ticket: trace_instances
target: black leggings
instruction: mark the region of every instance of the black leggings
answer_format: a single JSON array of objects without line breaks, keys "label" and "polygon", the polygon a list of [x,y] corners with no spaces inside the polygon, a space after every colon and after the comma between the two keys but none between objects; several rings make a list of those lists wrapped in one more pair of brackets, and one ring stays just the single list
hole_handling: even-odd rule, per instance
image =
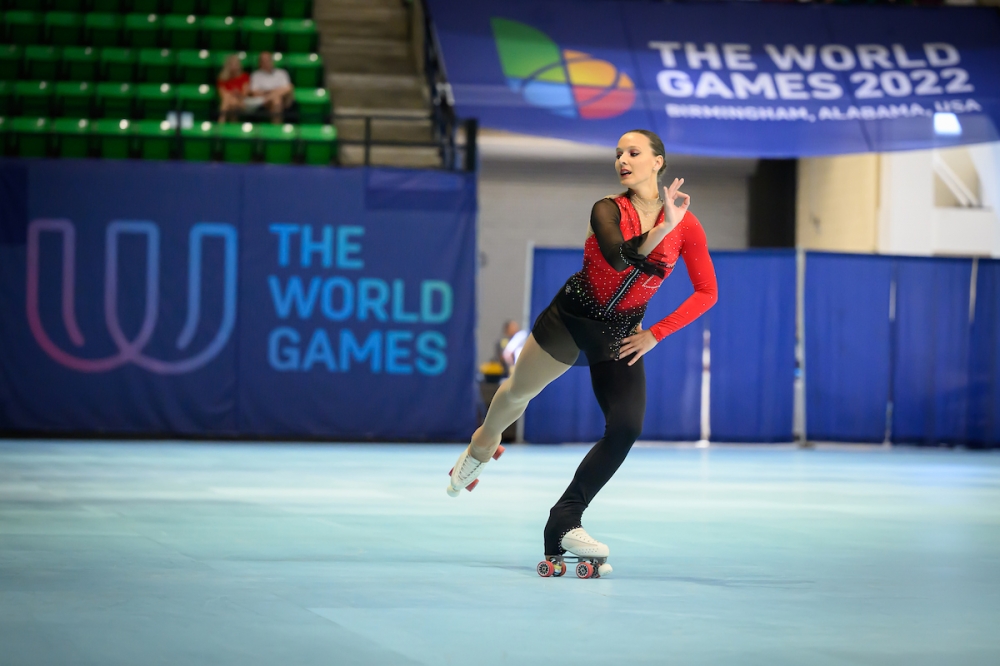
[{"label": "black leggings", "polygon": [[545,554],[549,556],[560,555],[564,552],[559,543],[566,532],[581,526],[582,514],[596,495],[614,474],[623,462],[642,429],[646,400],[646,386],[643,359],[641,358],[630,367],[627,360],[601,362],[590,366],[593,390],[606,420],[604,436],[595,444],[580,464],[572,481],[562,496],[550,511],[550,516],[544,532]]}]

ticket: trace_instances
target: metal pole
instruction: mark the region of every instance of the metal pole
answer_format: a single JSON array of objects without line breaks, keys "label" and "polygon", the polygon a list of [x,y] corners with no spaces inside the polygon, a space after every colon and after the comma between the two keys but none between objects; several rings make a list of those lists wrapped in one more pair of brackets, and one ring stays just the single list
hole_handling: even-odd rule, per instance
[{"label": "metal pole", "polygon": [[464,166],[465,172],[475,172],[477,163],[477,143],[478,121],[475,119],[467,119],[465,123],[466,145]]},{"label": "metal pole", "polygon": [[371,123],[372,119],[370,116],[366,116],[364,122],[364,165],[369,167],[370,163],[371,135]]}]

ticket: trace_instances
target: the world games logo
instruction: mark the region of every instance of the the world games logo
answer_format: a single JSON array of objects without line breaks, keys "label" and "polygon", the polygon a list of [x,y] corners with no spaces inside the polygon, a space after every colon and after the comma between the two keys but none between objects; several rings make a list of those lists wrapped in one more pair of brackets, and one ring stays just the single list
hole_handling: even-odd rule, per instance
[{"label": "the world games logo", "polygon": [[602,119],[618,116],[630,109],[635,101],[635,85],[628,75],[620,71],[612,64],[583,52],[561,48],[546,34],[528,25],[510,20],[494,17],[491,24],[503,72],[511,89],[522,94],[530,104],[544,108],[555,114],[571,118]]},{"label": "the world games logo", "polygon": [[[39,310],[40,237],[43,232],[59,234],[62,239],[62,289],[61,308],[63,324],[71,343],[78,348],[84,347],[85,339],[77,323],[75,312],[76,272],[76,229],[68,219],[39,219],[31,222],[28,229],[26,306],[29,326],[36,341],[49,356],[62,365],[81,372],[105,372],[131,362],[156,374],[180,374],[193,371],[205,365],[218,355],[225,346],[235,326],[237,290],[237,232],[232,225],[220,223],[199,223],[192,226],[189,237],[188,296],[186,321],[176,341],[176,349],[186,351],[197,331],[201,314],[202,245],[207,237],[220,237],[224,242],[224,287],[223,312],[219,329],[205,348],[181,360],[166,361],[150,357],[143,351],[153,335],[159,314],[160,234],[158,226],[148,221],[114,221],[107,227],[105,238],[104,316],[108,331],[118,352],[103,358],[83,358],[67,352],[55,344],[44,329]],[[143,321],[138,332],[131,340],[123,331],[118,316],[118,288],[119,238],[126,233],[144,236],[146,241],[146,289]]]}]

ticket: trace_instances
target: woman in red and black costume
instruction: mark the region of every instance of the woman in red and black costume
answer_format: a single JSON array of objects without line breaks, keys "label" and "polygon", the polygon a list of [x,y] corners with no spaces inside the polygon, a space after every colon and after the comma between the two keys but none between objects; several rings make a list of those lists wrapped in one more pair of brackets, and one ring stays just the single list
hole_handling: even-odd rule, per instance
[{"label": "woman in red and black costume", "polygon": [[[582,271],[571,276],[549,306],[539,315],[510,376],[494,396],[485,420],[455,465],[448,488],[451,495],[472,484],[499,447],[502,432],[522,414],[529,401],[574,364],[589,363],[594,391],[606,419],[605,433],[585,457],[565,493],[552,508],[544,533],[546,558],[558,558],[566,552],[604,562],[609,548],[588,535],[581,525],[583,511],[620,466],[642,430],[646,401],[643,357],[668,335],[697,319],[717,302],[717,283],[704,232],[697,218],[688,211],[690,197],[679,190],[684,179],[675,179],[659,198],[658,179],[665,169],[664,145],[657,135],[644,129],[625,133],[618,142],[615,166],[626,192],[600,200],[593,206]],[[695,292],[670,315],[643,331],[641,324],[648,302],[678,260],[682,256]],[[609,572],[611,567],[603,563],[601,574]]]}]

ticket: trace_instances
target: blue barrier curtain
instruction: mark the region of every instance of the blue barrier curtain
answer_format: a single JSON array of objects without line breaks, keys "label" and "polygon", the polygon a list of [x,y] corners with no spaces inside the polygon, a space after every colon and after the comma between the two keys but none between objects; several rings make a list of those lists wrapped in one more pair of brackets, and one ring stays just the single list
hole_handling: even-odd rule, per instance
[{"label": "blue barrier curtain", "polygon": [[707,315],[711,336],[710,428],[712,441],[776,442],[792,440],[794,398],[796,265],[794,250],[782,251],[714,252],[713,257],[719,284],[720,301]]},{"label": "blue barrier curtain", "polygon": [[890,291],[892,276],[892,257],[887,257],[818,253],[808,253],[806,260],[804,321],[805,335],[806,437],[814,440],[872,442],[882,442],[885,436],[890,372]]},{"label": "blue barrier curtain", "polygon": [[[529,404],[525,414],[524,434],[526,441],[535,443],[576,442],[596,441],[603,434],[604,420],[591,387],[589,368],[577,366],[572,368],[551,384]],[[530,323],[545,309],[570,275],[581,269],[583,250],[569,249],[537,248],[534,253],[532,268]]]},{"label": "blue barrier curtain", "polygon": [[970,301],[971,260],[954,259],[897,258],[896,352],[894,361],[892,441],[902,443],[936,444],[965,442],[968,432]]},{"label": "blue barrier curtain", "polygon": [[974,315],[971,330],[969,365],[969,394],[968,443],[980,447],[995,447],[1000,445],[1000,261],[979,259],[977,269],[976,292]]},{"label": "blue barrier curtain", "polygon": [[[675,441],[691,441],[699,438],[701,363],[703,320],[699,320],[665,339],[646,357],[647,407],[642,438]],[[525,439],[530,442],[596,441],[603,435],[604,419],[593,393],[588,367],[574,367],[554,382],[529,404],[525,417]],[[582,268],[582,250],[540,249],[534,253],[531,295],[531,316],[532,322],[548,304],[569,276]],[[671,278],[665,281],[649,305],[643,325],[648,326],[672,312],[692,291],[683,262],[679,261]]]}]

